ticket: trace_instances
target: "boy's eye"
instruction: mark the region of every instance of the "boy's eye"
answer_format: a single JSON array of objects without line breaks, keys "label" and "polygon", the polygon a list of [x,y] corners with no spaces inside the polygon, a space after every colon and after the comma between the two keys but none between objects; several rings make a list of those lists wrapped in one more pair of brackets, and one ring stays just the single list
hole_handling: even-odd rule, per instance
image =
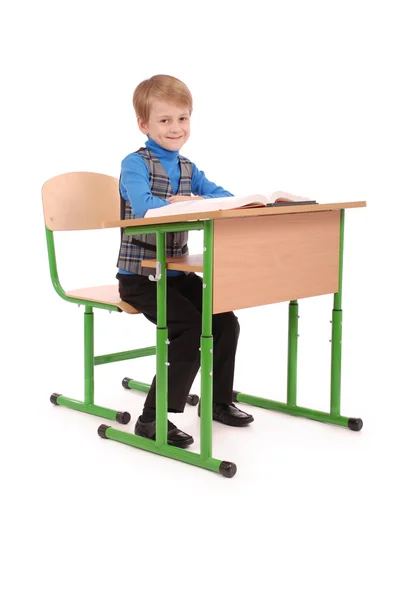
[{"label": "boy's eye", "polygon": [[[168,119],[163,119],[159,121],[162,123],[166,123],[170,120]],[[184,121],[188,120],[188,117],[180,117],[181,122],[182,121]]]}]

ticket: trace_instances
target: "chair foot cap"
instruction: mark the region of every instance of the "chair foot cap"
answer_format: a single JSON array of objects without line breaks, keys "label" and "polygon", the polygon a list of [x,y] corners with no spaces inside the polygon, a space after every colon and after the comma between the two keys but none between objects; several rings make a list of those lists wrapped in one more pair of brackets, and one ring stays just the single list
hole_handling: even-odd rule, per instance
[{"label": "chair foot cap", "polygon": [[99,426],[98,431],[98,435],[102,438],[107,440],[106,431],[110,426],[102,424],[102,425]]},{"label": "chair foot cap", "polygon": [[57,393],[53,393],[50,398],[50,402],[54,405],[58,406],[57,399],[57,397],[61,396],[62,394]]}]

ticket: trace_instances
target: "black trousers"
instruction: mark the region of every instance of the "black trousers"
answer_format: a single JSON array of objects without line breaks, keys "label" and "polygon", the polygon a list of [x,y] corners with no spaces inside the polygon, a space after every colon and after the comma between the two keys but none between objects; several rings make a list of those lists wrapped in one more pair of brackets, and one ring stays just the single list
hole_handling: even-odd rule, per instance
[{"label": "black trousers", "polygon": [[[194,273],[167,277],[167,323],[169,343],[168,351],[168,412],[184,412],[187,397],[200,366],[200,342],[202,319],[202,279]],[[238,320],[232,311],[213,315],[212,320],[213,346],[213,403],[232,403],[232,396],[236,350],[240,329]],[[118,273],[120,298],[141,311],[148,320],[157,325],[157,284],[149,280],[147,276],[134,274],[128,275]],[[145,407],[156,407],[156,378],[155,376],[145,402]]]}]

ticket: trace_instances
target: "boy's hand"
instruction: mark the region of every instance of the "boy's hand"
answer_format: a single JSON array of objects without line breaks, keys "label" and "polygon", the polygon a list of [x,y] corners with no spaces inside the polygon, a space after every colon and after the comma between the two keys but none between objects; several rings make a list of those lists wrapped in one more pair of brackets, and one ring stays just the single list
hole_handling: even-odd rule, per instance
[{"label": "boy's hand", "polygon": [[188,196],[178,195],[174,195],[166,199],[171,203],[175,203],[178,202],[196,200],[203,199],[203,197],[201,196]]}]

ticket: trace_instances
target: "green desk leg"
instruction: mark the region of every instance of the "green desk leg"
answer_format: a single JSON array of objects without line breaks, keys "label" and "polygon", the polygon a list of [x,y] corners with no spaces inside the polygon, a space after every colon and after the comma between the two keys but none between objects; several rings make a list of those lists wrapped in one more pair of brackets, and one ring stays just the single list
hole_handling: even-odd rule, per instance
[{"label": "green desk leg", "polygon": [[298,302],[294,300],[290,302],[289,309],[288,340],[288,351],[287,374],[287,406],[290,408],[296,408],[297,388],[297,359],[298,337]]},{"label": "green desk leg", "polygon": [[[234,463],[212,459],[212,373],[213,359],[212,314],[213,282],[213,221],[205,221],[203,226],[204,232],[204,266],[202,332],[201,343],[201,391],[202,401],[201,424],[201,453],[197,454],[184,449],[176,448],[167,444],[168,373],[168,334],[166,312],[167,291],[166,286],[166,267],[165,234],[168,228],[156,225],[157,256],[157,268],[156,272],[157,288],[157,332],[156,355],[157,366],[156,375],[156,440],[150,440],[137,435],[115,429],[106,425],[101,425],[98,429],[99,436],[105,439],[111,439],[116,441],[213,471],[218,472],[224,476],[230,478],[234,476],[237,469]],[[177,224],[173,224],[174,230],[179,230]]]},{"label": "green desk leg", "polygon": [[213,346],[212,323],[213,277],[213,221],[206,221],[204,227],[204,269],[203,284],[202,317],[201,354],[201,409],[200,418],[201,446],[201,457],[206,460],[212,456],[212,415],[213,385]]},{"label": "green desk leg", "polygon": [[342,318],[342,285],[343,263],[344,227],[344,209],[342,209],[340,219],[339,281],[338,286],[338,292],[334,294],[334,305],[332,313],[331,383],[330,404],[330,413],[318,411],[298,406],[296,402],[297,388],[297,355],[298,333],[298,300],[291,300],[289,307],[288,345],[287,390],[287,403],[284,403],[249,395],[235,391],[233,397],[237,401],[264,408],[283,412],[295,416],[299,416],[331,424],[347,427],[354,431],[360,431],[363,426],[362,419],[341,416],[340,403],[341,373],[341,352],[342,342],[341,338]]}]

